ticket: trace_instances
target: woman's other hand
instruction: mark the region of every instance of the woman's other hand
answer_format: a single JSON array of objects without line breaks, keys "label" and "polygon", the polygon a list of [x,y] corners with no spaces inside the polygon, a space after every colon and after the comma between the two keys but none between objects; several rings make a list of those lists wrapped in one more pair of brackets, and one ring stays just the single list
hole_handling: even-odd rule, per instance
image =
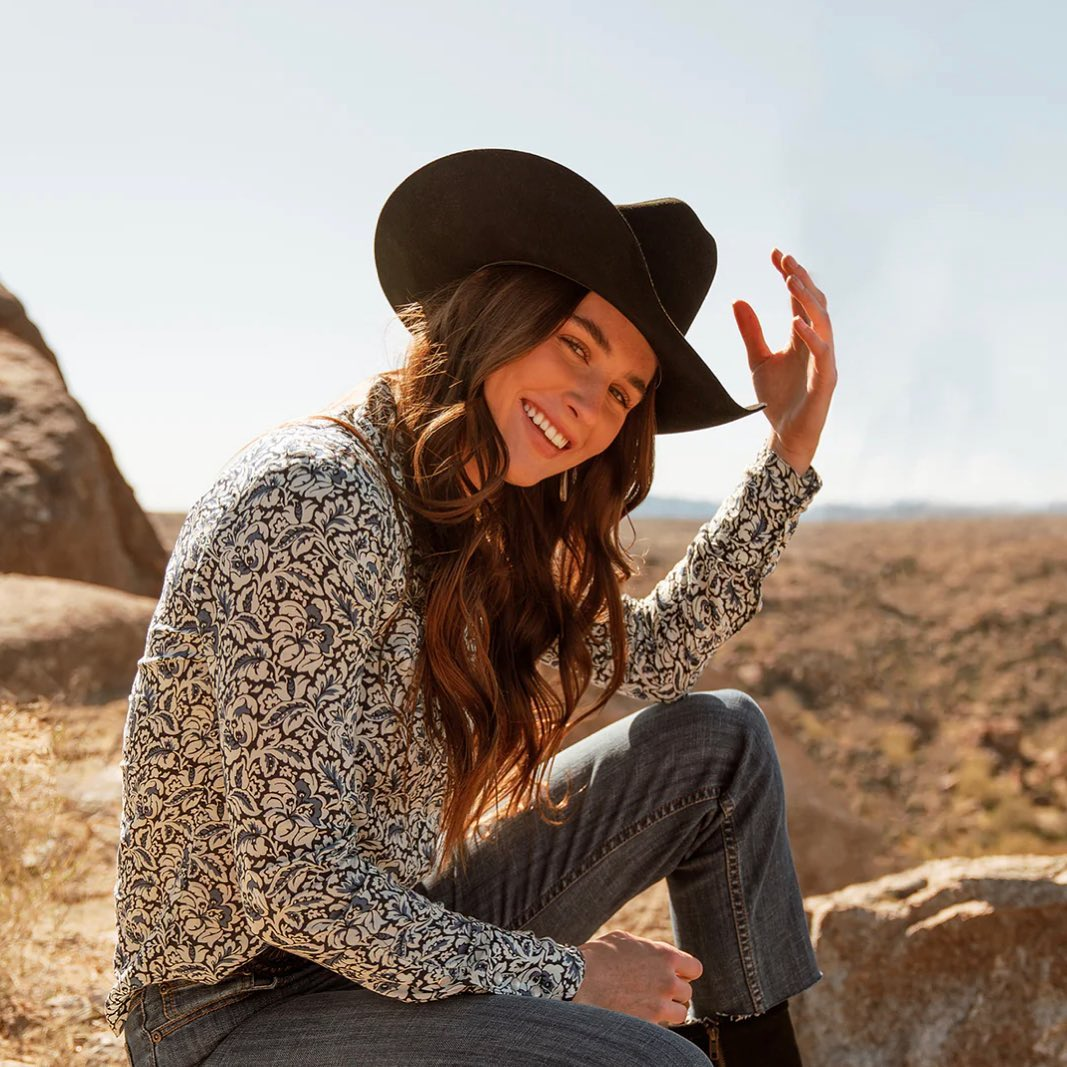
[{"label": "woman's other hand", "polygon": [[573,1001],[594,1005],[625,1013],[654,1023],[676,1025],[685,1021],[692,995],[690,981],[702,975],[703,967],[699,960],[667,943],[643,938],[621,931],[612,931],[579,947],[586,961],[585,977]]},{"label": "woman's other hand", "polygon": [[764,411],[773,428],[771,443],[774,450],[802,475],[810,466],[828,413],[831,397],[838,380],[833,338],[826,297],[817,287],[806,270],[791,257],[774,248],[771,257],[773,265],[781,274],[789,292],[794,316],[788,346],[774,353],[767,347],[758,317],[750,305],[742,300],[735,301],[732,309],[745,344],[757,399],[766,404]]}]

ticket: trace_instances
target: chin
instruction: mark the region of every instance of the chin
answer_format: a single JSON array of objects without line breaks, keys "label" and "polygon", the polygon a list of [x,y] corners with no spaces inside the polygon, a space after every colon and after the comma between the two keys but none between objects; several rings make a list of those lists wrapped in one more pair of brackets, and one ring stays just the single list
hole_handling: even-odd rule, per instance
[{"label": "chin", "polygon": [[540,471],[521,470],[513,472],[509,470],[504,477],[505,483],[521,488],[530,488],[546,480],[557,477],[561,472],[544,473]]},{"label": "chin", "polygon": [[530,488],[539,484],[547,478],[552,477],[550,474],[542,477],[527,477],[506,475],[504,480],[508,484],[520,488]]}]

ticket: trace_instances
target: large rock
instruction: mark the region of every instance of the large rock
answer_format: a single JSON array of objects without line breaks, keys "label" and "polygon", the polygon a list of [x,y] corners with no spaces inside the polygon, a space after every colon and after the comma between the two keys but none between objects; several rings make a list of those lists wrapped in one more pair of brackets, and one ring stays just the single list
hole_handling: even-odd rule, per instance
[{"label": "large rock", "polygon": [[69,393],[56,359],[18,300],[0,285],[0,571],[78,579],[155,597],[161,589],[167,557],[156,533],[117,469],[109,445]]},{"label": "large rock", "polygon": [[1022,855],[932,861],[914,869],[805,900],[823,980],[790,1003],[804,1061],[824,1067],[1029,1067],[1067,1063],[1067,857]]},{"label": "large rock", "polygon": [[76,581],[0,573],[0,697],[21,701],[41,697],[69,704],[112,699],[129,692],[139,658],[143,653],[147,629],[157,601],[153,599]]}]

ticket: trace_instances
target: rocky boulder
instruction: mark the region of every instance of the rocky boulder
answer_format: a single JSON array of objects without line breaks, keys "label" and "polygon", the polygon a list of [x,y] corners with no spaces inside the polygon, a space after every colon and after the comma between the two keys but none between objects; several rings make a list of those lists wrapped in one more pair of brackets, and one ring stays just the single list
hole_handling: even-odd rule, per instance
[{"label": "rocky boulder", "polygon": [[78,703],[112,699],[128,693],[145,643],[147,628],[157,601],[153,599],[76,581],[0,573],[0,697],[22,702],[40,697],[64,703]]},{"label": "rocky boulder", "polygon": [[115,464],[109,445],[68,391],[56,359],[19,301],[0,285],[0,571],[78,579],[149,596],[159,596],[168,555]]},{"label": "rocky boulder", "polygon": [[823,979],[790,1003],[804,1061],[824,1067],[1030,1067],[1067,1063],[1067,856],[1018,855],[932,861],[911,870],[805,900]]}]

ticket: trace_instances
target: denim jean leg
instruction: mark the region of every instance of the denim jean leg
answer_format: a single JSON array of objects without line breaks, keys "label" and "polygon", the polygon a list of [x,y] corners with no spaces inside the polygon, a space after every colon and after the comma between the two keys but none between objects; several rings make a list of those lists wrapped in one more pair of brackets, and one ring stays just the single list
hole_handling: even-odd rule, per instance
[{"label": "denim jean leg", "polygon": [[190,986],[168,994],[160,987],[150,987],[127,1023],[127,1046],[132,1067],[443,1067],[483,1067],[488,1064],[540,1067],[641,1067],[653,1063],[669,1067],[694,1067],[707,1060],[686,1040],[649,1023],[602,1008],[547,999],[465,994],[416,1005],[385,997],[312,965],[290,979],[281,978],[276,987],[233,1000],[233,986]]},{"label": "denim jean leg", "polygon": [[128,1062],[135,1067],[192,1067],[199,1064],[242,1023],[293,997],[353,986],[344,977],[311,962],[272,948],[267,950],[220,982],[208,984],[176,979],[146,987],[137,993],[123,1030]]},{"label": "denim jean leg", "polygon": [[767,722],[757,704],[738,690],[722,690],[649,706],[572,745],[554,759],[548,779],[551,795],[558,800],[569,787],[572,799],[562,826],[549,826],[533,811],[499,822],[490,836],[474,845],[466,873],[453,866],[419,888],[452,909],[513,929],[525,929],[575,945],[587,940],[629,900],[655,882],[666,877],[676,944],[702,961],[705,973],[693,985],[693,1015],[755,1015],[819,980],[787,836],[781,775]]},{"label": "denim jean leg", "polygon": [[[764,1012],[812,985],[822,977],[813,950],[787,830],[784,783],[769,724],[760,706],[744,692],[729,689],[687,697],[696,719],[693,744],[708,747],[714,773],[723,775],[724,787],[719,798],[719,813],[709,823],[696,848],[667,878],[673,932],[678,946],[714,963],[694,985],[693,1012],[695,1016],[719,1014],[737,1018]],[[710,971],[728,958],[733,979],[727,994]],[[713,882],[727,890],[708,892]]]}]

